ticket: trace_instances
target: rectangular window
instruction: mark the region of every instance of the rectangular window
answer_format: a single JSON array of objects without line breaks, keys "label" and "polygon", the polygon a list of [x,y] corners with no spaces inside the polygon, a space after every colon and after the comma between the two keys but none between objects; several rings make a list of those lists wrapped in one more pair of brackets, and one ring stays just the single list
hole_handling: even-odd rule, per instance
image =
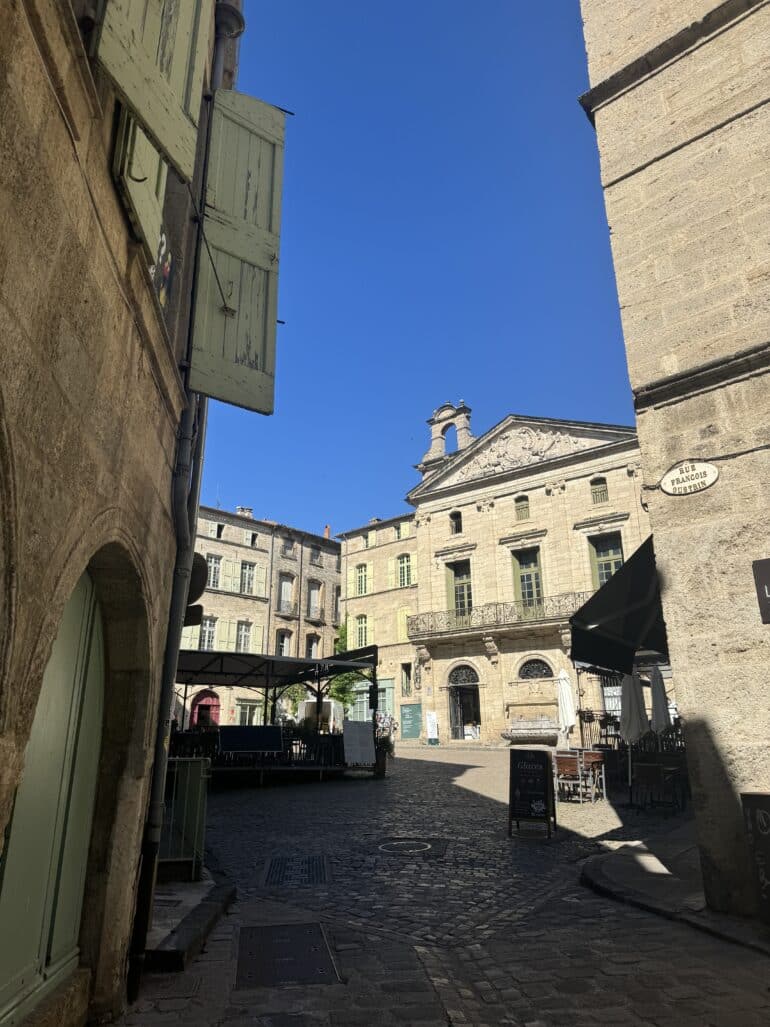
[{"label": "rectangular window", "polygon": [[238,725],[243,726],[253,726],[261,723],[262,718],[263,708],[258,701],[251,701],[237,700]]},{"label": "rectangular window", "polygon": [[276,652],[278,656],[290,656],[289,652],[291,633],[286,631],[278,631],[276,638],[277,642],[276,647]]},{"label": "rectangular window", "polygon": [[360,615],[356,617],[356,642],[358,649],[368,645],[368,621],[366,615]]},{"label": "rectangular window", "polygon": [[515,578],[514,583],[517,600],[521,602],[525,608],[531,608],[542,604],[542,586],[539,553],[539,548],[530,548],[513,553]]},{"label": "rectangular window", "polygon": [[209,537],[217,538],[217,530],[218,526],[216,522],[210,521],[207,524],[207,532]]},{"label": "rectangular window", "polygon": [[618,532],[590,538],[593,584],[598,590],[623,564],[623,553],[621,536]]},{"label": "rectangular window", "polygon": [[204,616],[201,625],[199,639],[199,649],[209,651],[214,649],[216,621],[216,617]]},{"label": "rectangular window", "polygon": [[336,586],[334,592],[334,600],[333,621],[336,625],[340,623],[341,586]]},{"label": "rectangular window", "polygon": [[398,569],[399,587],[406,587],[410,585],[412,581],[411,568],[411,558],[409,554],[403,554],[398,557]]},{"label": "rectangular window", "polygon": [[515,503],[516,520],[519,521],[529,519],[530,514],[529,505],[529,499],[527,496],[524,496],[516,498]]},{"label": "rectangular window", "polygon": [[294,557],[294,540],[290,538],[284,538],[282,541],[281,551],[283,556],[288,557]]},{"label": "rectangular window", "polygon": [[250,595],[254,594],[255,564],[248,562],[241,562],[240,593]]},{"label": "rectangular window", "polygon": [[310,553],[310,562],[315,565],[320,566],[322,563],[322,555],[320,546],[312,545]]},{"label": "rectangular window", "polygon": [[310,582],[308,589],[308,597],[307,616],[311,619],[320,619],[322,614],[321,603],[321,584],[318,582]]},{"label": "rectangular window", "polygon": [[243,621],[238,621],[236,633],[236,644],[235,651],[243,653],[250,652],[251,642],[251,623]]},{"label": "rectangular window", "polygon": [[409,697],[412,693],[412,668],[411,663],[401,663],[401,693],[403,697]]},{"label": "rectangular window", "polygon": [[319,650],[319,636],[313,634],[306,636],[306,644],[305,655],[306,659],[314,660],[318,658]]},{"label": "rectangular window", "polygon": [[401,540],[402,536],[402,528],[401,524],[396,524],[394,527],[394,534],[396,540]]},{"label": "rectangular window", "polygon": [[294,612],[293,601],[293,578],[289,575],[280,575],[279,580],[279,612],[287,614]]},{"label": "rectangular window", "polygon": [[470,560],[465,560],[448,565],[451,578],[451,594],[454,612],[461,617],[468,616],[472,609],[472,592],[470,566]]},{"label": "rectangular window", "polygon": [[216,536],[218,539],[222,539],[224,535],[224,531],[225,525],[221,523],[217,523],[216,528]]},{"label": "rectangular window", "polygon": [[368,593],[368,564],[361,564],[356,566],[356,594],[360,596]]},{"label": "rectangular window", "polygon": [[221,557],[213,554],[207,554],[207,587],[217,590],[220,586]]},{"label": "rectangular window", "polygon": [[594,479],[591,483],[591,489],[592,503],[597,504],[607,502],[609,498],[608,491],[608,487],[606,479],[600,478],[598,479]]}]

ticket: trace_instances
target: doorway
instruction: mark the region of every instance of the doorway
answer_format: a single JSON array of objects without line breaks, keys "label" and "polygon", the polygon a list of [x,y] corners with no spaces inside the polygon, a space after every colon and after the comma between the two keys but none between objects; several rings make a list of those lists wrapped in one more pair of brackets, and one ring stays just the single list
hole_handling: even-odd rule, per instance
[{"label": "doorway", "polygon": [[481,718],[480,711],[479,682],[478,676],[474,668],[467,664],[461,664],[450,671],[448,681],[450,724],[451,736],[453,740],[474,740],[480,737]]},{"label": "doorway", "polygon": [[86,572],[80,579],[66,605],[43,680],[26,750],[23,774],[17,792],[0,866],[0,923],[7,926],[0,934],[0,1022],[16,1024],[78,965],[80,927],[101,744],[104,691],[104,647],[101,616],[92,581]]}]

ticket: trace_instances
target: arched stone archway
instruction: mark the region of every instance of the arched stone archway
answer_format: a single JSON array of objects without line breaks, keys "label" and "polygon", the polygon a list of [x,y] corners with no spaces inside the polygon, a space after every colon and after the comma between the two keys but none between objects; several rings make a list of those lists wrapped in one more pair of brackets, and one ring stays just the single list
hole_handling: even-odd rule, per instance
[{"label": "arched stone archway", "polygon": [[476,740],[480,737],[481,720],[478,673],[471,664],[462,662],[451,668],[447,677],[448,685],[449,715],[451,736],[453,740]]},{"label": "arched stone archway", "polygon": [[194,696],[191,702],[189,723],[192,728],[202,728],[220,724],[221,703],[217,693],[209,689],[203,689]]}]

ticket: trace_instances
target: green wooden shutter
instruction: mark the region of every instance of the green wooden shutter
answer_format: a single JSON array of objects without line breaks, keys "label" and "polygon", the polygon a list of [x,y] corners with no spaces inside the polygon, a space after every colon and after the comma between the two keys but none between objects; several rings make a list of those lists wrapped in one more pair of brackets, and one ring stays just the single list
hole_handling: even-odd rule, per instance
[{"label": "green wooden shutter", "polygon": [[446,565],[445,574],[447,601],[447,610],[451,611],[455,609],[454,576],[452,565]]},{"label": "green wooden shutter", "polygon": [[210,50],[209,46],[214,0],[186,0],[182,3],[171,0],[107,0],[97,42],[96,55],[102,66],[154,145],[185,181],[192,180],[195,159],[197,131],[204,73]]},{"label": "green wooden shutter", "polygon": [[208,244],[201,251],[189,387],[214,398],[264,414],[273,413],[274,393],[280,215],[285,115],[274,107],[230,90],[217,90],[213,106],[204,219],[204,230]]}]

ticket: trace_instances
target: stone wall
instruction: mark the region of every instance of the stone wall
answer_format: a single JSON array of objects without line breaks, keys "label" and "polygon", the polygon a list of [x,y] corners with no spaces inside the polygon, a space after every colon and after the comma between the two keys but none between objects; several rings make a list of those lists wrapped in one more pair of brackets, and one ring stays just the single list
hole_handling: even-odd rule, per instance
[{"label": "stone wall", "polygon": [[[4,4],[0,54],[0,340],[0,509],[3,521],[0,565],[0,832],[8,821],[45,668],[65,604],[82,573],[88,568],[100,599],[107,658],[104,731],[81,934],[81,961],[90,972],[91,1016],[117,1013],[124,1003],[124,974],[134,906],[134,891],[147,792],[175,549],[170,507],[170,483],[184,394],[171,346],[139,247],[133,242],[110,175],[114,98],[103,83],[96,85],[64,5],[44,1]],[[64,1002],[57,1023],[83,1015]]]},{"label": "stone wall", "polygon": [[[707,897],[714,908],[750,913],[754,904],[739,806],[740,791],[770,789],[767,743],[770,721],[763,683],[770,651],[767,626],[761,625],[752,576],[752,560],[767,557],[768,420],[770,401],[768,328],[770,307],[770,142],[769,67],[770,8],[747,0],[723,3],[657,2],[647,28],[638,21],[651,5],[582,0],[592,91],[582,102],[594,113],[630,375],[635,394],[646,497],[653,529],[678,702],[686,722],[688,752]],[[664,473],[682,459],[701,459],[717,465],[720,480],[706,492],[669,497],[657,485]],[[665,61],[653,52],[644,66],[624,67],[662,40]],[[610,75],[624,84],[615,90]]]}]

